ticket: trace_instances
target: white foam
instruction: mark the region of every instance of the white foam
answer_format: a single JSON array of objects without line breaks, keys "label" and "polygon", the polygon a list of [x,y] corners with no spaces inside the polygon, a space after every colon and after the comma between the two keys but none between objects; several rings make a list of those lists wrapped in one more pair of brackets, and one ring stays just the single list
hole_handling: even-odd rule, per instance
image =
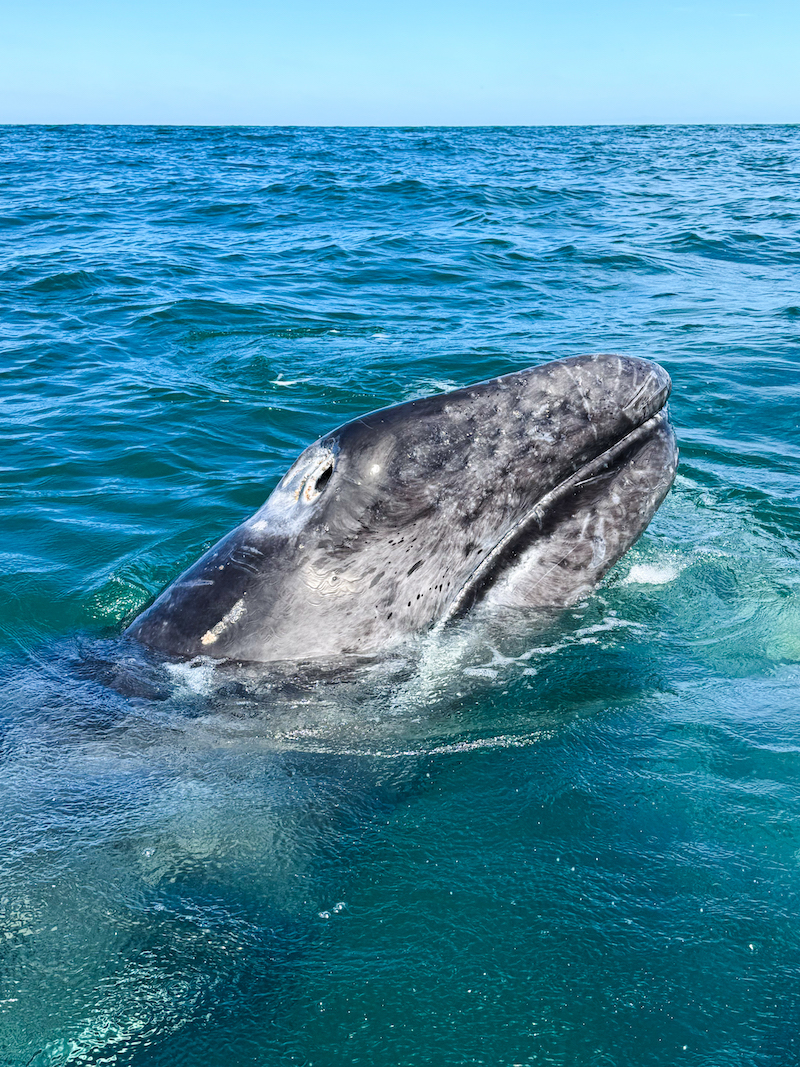
[{"label": "white foam", "polygon": [[622,584],[664,585],[674,581],[683,569],[683,565],[670,563],[666,564],[633,564],[627,576],[623,579]]},{"label": "white foam", "polygon": [[199,658],[186,663],[175,663],[166,665],[166,669],[176,683],[184,686],[192,692],[199,694],[207,694],[212,691],[215,672],[215,666],[212,661]]},{"label": "white foam", "polygon": [[619,618],[613,613],[609,613],[608,617],[599,623],[584,627],[575,631],[573,636],[581,643],[586,643],[585,639],[590,638],[596,641],[596,635],[619,629],[627,629],[639,632],[643,632],[645,628],[639,623]]}]

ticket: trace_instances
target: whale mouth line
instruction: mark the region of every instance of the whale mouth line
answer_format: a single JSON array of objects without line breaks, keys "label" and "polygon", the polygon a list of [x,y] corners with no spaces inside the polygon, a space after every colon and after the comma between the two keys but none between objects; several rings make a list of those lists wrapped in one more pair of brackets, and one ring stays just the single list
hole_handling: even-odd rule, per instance
[{"label": "whale mouth line", "polygon": [[665,405],[607,449],[581,466],[540,497],[530,509],[502,536],[466,579],[443,615],[434,626],[436,630],[465,616],[492,585],[510,557],[531,532],[542,526],[547,514],[556,504],[592,481],[616,470],[624,463],[628,455],[657,434],[662,427],[669,425]]}]

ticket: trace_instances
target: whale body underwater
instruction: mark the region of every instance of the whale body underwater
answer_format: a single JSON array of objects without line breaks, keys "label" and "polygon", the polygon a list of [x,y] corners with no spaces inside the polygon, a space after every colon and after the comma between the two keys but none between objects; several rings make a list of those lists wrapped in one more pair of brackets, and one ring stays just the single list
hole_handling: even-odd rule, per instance
[{"label": "whale body underwater", "polygon": [[670,376],[656,363],[636,357],[592,355],[557,360],[452,391],[378,410],[340,426],[306,447],[259,511],[224,537],[173,582],[128,627],[125,634],[169,656],[257,662],[305,661],[329,657],[375,655],[398,641],[476,610],[563,608],[586,596],[643,532],[674,482],[678,453],[665,405],[671,388]]}]

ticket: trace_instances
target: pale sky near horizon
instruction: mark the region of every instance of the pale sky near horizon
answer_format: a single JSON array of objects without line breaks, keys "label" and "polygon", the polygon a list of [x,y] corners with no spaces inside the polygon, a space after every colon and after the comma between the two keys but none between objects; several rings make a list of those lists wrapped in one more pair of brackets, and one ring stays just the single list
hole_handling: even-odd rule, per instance
[{"label": "pale sky near horizon", "polygon": [[0,15],[0,123],[94,123],[312,125],[495,125],[660,123],[800,123],[800,0],[698,0],[694,3],[655,3],[645,0],[406,0],[403,4],[384,0],[295,0],[291,3],[263,0],[135,0],[27,0],[11,7],[8,0]]}]

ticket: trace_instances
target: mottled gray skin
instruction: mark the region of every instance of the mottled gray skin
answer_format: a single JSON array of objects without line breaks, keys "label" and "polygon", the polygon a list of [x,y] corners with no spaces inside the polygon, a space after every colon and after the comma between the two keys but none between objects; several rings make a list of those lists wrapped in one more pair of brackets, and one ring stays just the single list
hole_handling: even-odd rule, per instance
[{"label": "mottled gray skin", "polygon": [[564,359],[457,390],[373,412],[325,435],[303,452],[260,510],[221,540],[161,594],[127,629],[129,636],[172,655],[269,662],[376,653],[404,637],[465,614],[475,606],[553,608],[569,605],[588,593],[644,530],[673,482],[677,461],[674,434],[663,409],[670,390],[669,375],[653,362],[610,354]]}]

